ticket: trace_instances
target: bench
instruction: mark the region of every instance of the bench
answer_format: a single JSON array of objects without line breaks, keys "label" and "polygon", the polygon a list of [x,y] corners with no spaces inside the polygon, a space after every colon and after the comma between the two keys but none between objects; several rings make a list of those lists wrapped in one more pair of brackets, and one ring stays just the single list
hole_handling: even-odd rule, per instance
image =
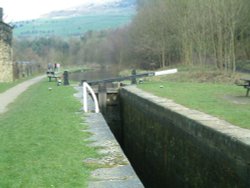
[{"label": "bench", "polygon": [[248,97],[250,89],[250,79],[240,79],[244,81],[244,82],[245,83],[241,84],[236,83],[237,86],[241,86],[245,88],[246,90],[247,88],[246,97]]},{"label": "bench", "polygon": [[246,97],[248,97],[250,89],[250,86],[245,86],[246,90],[247,88]]},{"label": "bench", "polygon": [[[52,79],[56,79],[54,80],[58,82],[60,80],[61,80],[61,76],[56,75],[54,71],[47,71],[47,76],[49,80],[50,83],[52,80]],[[61,82],[62,81],[60,81],[60,82]]]}]

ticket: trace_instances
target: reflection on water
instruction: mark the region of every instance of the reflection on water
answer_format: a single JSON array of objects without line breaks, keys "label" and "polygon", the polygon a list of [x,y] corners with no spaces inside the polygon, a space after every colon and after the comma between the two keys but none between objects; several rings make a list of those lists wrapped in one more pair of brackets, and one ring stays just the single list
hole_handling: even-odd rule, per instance
[{"label": "reflection on water", "polygon": [[91,70],[83,72],[75,72],[70,74],[70,80],[81,82],[79,81],[83,80],[91,81],[94,80],[98,80],[110,78],[116,77],[118,76],[118,72],[117,70],[107,69],[101,69],[97,70]]}]

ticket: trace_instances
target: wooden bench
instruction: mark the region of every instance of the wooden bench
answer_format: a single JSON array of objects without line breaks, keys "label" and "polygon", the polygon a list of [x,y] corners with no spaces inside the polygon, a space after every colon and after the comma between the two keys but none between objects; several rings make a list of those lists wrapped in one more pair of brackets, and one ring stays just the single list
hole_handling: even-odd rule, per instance
[{"label": "wooden bench", "polygon": [[49,80],[50,83],[52,80],[52,79],[56,79],[54,80],[58,82],[58,80],[61,80],[61,76],[55,75],[57,74],[53,71],[47,71],[47,76]]}]

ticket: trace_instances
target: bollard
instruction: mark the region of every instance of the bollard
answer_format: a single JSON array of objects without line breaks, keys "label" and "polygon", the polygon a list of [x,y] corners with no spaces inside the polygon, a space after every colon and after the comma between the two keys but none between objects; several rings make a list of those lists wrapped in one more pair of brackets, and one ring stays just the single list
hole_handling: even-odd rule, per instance
[{"label": "bollard", "polygon": [[133,77],[131,79],[131,84],[137,84],[136,75],[136,70],[134,68],[132,71],[132,75]]},{"label": "bollard", "polygon": [[106,84],[104,83],[100,84],[98,86],[98,92],[99,106],[102,113],[105,114],[106,110],[107,102],[107,91]]},{"label": "bollard", "polygon": [[69,71],[64,71],[63,76],[64,81],[64,85],[69,85],[68,72]]}]

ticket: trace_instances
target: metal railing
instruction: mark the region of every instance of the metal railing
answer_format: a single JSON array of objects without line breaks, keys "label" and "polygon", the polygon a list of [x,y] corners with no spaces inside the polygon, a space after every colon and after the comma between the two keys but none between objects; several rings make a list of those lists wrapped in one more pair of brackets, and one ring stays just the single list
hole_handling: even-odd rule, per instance
[{"label": "metal railing", "polygon": [[83,82],[83,106],[84,112],[88,112],[88,91],[89,91],[91,95],[93,100],[94,100],[95,109],[95,113],[99,113],[100,112],[99,107],[98,101],[94,91],[93,90],[89,85],[87,82]]}]

